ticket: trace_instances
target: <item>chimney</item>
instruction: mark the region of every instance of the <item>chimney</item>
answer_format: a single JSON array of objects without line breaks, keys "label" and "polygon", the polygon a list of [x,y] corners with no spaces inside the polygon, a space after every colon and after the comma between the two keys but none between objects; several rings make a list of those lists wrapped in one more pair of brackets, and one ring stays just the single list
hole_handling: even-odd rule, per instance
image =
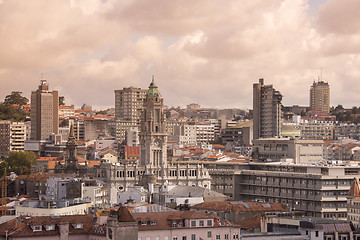
[{"label": "chimney", "polygon": [[68,240],[69,238],[69,223],[60,223],[58,224],[60,236],[60,238],[58,239],[63,240]]}]

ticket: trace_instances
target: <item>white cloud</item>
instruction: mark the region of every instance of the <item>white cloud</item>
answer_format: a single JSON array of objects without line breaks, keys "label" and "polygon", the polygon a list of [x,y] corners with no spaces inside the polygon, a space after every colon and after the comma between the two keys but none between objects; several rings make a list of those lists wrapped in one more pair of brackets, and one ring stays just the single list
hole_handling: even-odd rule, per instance
[{"label": "white cloud", "polygon": [[166,104],[175,106],[196,102],[204,106],[239,107],[252,107],[252,84],[262,77],[284,95],[284,104],[294,104],[307,105],[310,85],[318,76],[322,67],[324,79],[330,83],[332,104],[342,104],[349,106],[358,104],[359,81],[360,17],[356,11],[360,7],[358,0],[329,0],[309,14],[309,3],[305,0],[246,0],[242,1],[230,0],[226,4],[221,0],[169,0],[131,0],[127,1],[75,0],[67,1],[15,0],[0,2],[0,33],[3,37],[0,47],[0,98],[15,90],[20,90],[28,95],[37,88],[40,73],[45,72],[51,88],[61,87],[61,94],[78,106],[85,102],[97,106],[113,106],[115,89],[131,86],[146,88],[154,75]]}]

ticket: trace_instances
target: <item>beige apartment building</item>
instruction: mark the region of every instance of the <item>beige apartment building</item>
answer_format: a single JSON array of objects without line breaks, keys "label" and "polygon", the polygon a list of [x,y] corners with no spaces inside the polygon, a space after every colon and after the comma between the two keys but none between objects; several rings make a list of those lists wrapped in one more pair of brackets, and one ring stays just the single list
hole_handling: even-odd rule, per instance
[{"label": "beige apartment building", "polygon": [[310,90],[310,110],[314,111],[318,111],[328,113],[330,112],[330,91],[329,84],[325,82],[321,81],[317,81],[319,82],[314,82]]},{"label": "beige apartment building", "polygon": [[360,168],[358,165],[342,164],[304,164],[282,163],[250,163],[247,169],[238,170],[234,172],[234,194],[236,200],[251,201],[262,201],[288,204],[291,209],[304,211],[307,216],[346,220],[347,216],[347,196],[354,177],[360,175]]}]

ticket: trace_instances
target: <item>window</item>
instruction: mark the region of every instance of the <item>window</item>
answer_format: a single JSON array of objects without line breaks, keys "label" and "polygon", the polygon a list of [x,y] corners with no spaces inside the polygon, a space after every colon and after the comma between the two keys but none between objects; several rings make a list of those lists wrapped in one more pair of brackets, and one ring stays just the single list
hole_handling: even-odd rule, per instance
[{"label": "window", "polygon": [[182,240],[187,240],[187,236],[185,234],[183,237],[182,235]]},{"label": "window", "polygon": [[196,221],[191,221],[191,227],[196,227]]},{"label": "window", "polygon": [[216,237],[217,240],[220,240],[221,239],[220,234],[217,234]]},{"label": "window", "polygon": [[212,237],[212,232],[210,231],[207,232],[207,237],[210,238]]},{"label": "window", "polygon": [[306,235],[309,235],[308,231],[306,231]]},{"label": "window", "polygon": [[178,240],[177,236],[175,236],[174,235],[173,240]]},{"label": "window", "polygon": [[229,234],[227,232],[224,236],[225,240],[229,240]]},{"label": "window", "polygon": [[207,220],[207,226],[212,226],[212,220]]},{"label": "window", "polygon": [[234,233],[233,235],[233,239],[239,239],[239,237],[238,233]]},{"label": "window", "polygon": [[55,230],[55,225],[46,225],[45,228],[47,231],[54,230]]},{"label": "window", "polygon": [[147,222],[145,221],[141,221],[141,225],[147,225]]},{"label": "window", "polygon": [[38,231],[42,231],[42,226],[40,225],[38,226],[34,226],[33,228],[33,232]]},{"label": "window", "polygon": [[191,236],[191,240],[196,240],[196,234],[192,234]]},{"label": "window", "polygon": [[150,225],[156,225],[156,221],[152,221],[151,220]]},{"label": "window", "polygon": [[202,220],[199,221],[199,226],[204,226],[204,221]]},{"label": "window", "polygon": [[317,237],[319,237],[319,232],[317,230],[315,233],[316,238]]}]

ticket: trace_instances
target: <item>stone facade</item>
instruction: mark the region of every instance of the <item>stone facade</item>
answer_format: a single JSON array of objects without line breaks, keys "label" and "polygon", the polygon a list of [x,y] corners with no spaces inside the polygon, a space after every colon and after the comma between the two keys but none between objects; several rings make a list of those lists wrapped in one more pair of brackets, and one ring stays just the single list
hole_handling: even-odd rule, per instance
[{"label": "stone facade", "polygon": [[167,157],[167,144],[166,121],[163,109],[163,99],[153,79],[147,92],[144,104],[144,110],[142,116],[142,123],[139,136],[140,140],[140,160],[138,163],[122,164],[113,164],[105,163],[93,169],[93,175],[97,178],[103,180],[108,187],[108,191],[110,200],[110,204],[116,204],[120,193],[137,184],[149,187],[150,194],[154,185],[176,185],[199,186],[210,188],[211,180],[209,173],[201,164],[193,165],[175,165],[168,162]]}]

